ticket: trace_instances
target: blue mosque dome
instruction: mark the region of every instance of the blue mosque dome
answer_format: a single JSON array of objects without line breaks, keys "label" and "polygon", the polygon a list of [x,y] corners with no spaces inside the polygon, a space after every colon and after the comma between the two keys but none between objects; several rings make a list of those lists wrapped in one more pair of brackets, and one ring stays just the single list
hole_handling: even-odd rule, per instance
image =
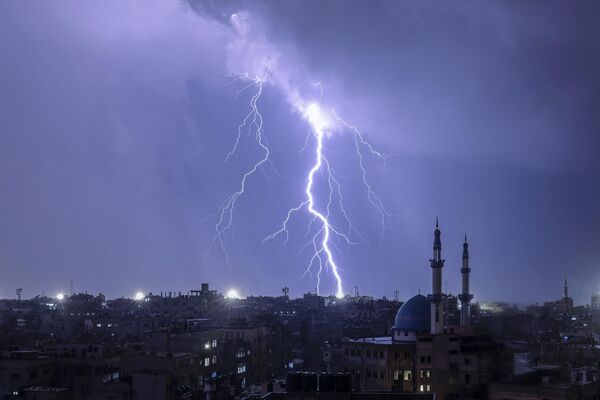
[{"label": "blue mosque dome", "polygon": [[394,325],[394,330],[399,331],[430,332],[431,316],[431,309],[429,300],[423,294],[418,294],[408,300],[401,306],[396,315]]}]

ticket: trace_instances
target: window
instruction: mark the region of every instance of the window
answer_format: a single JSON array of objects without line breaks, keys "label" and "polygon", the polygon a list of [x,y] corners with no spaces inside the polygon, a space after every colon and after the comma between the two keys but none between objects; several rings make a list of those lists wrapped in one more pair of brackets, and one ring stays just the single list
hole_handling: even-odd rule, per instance
[{"label": "window", "polygon": [[214,339],[212,341],[212,347],[215,348],[217,347],[217,341],[218,340]]},{"label": "window", "polygon": [[431,385],[427,384],[429,385],[426,385],[426,389],[428,393],[429,392],[431,391]]},{"label": "window", "polygon": [[206,357],[204,361],[204,366],[207,367],[210,365],[210,358],[208,357]]},{"label": "window", "polygon": [[380,371],[380,379],[384,379],[385,375],[385,373],[382,369],[382,371]]},{"label": "window", "polygon": [[397,359],[398,357],[398,352],[394,352],[394,358]]},{"label": "window", "polygon": [[431,363],[431,356],[428,356],[426,357],[427,363]]},{"label": "window", "polygon": [[212,360],[212,364],[216,364],[217,362],[217,356],[215,355],[213,355]]},{"label": "window", "polygon": [[382,358],[383,360],[384,356],[384,351],[380,351],[380,358]]},{"label": "window", "polygon": [[394,373],[394,381],[398,381],[400,379],[401,371],[399,370],[395,370]]},{"label": "window", "polygon": [[424,385],[420,385],[419,387],[419,391],[422,392],[424,392]]},{"label": "window", "polygon": [[239,363],[241,364],[238,364],[237,370],[238,374],[241,374],[246,372],[246,367],[244,363]]},{"label": "window", "polygon": [[366,369],[366,377],[369,378],[371,377],[371,371],[370,369]]},{"label": "window", "polygon": [[412,371],[410,370],[405,370],[404,373],[404,379],[405,381],[412,380]]}]

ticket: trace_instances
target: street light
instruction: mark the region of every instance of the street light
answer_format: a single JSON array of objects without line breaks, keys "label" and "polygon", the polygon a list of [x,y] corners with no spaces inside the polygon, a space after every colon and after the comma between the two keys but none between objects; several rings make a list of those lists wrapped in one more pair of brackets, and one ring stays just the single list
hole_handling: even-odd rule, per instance
[{"label": "street light", "polygon": [[232,289],[230,289],[226,294],[226,296],[225,297],[229,299],[241,299],[241,297],[237,291],[238,290]]}]

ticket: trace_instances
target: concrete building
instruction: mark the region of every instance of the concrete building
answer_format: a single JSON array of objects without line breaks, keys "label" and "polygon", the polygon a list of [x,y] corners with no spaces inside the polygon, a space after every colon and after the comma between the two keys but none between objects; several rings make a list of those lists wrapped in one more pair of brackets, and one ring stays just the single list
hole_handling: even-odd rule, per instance
[{"label": "concrete building", "polygon": [[52,383],[54,371],[54,361],[52,357],[41,355],[36,351],[14,351],[3,354],[0,358],[0,399],[9,398],[9,396],[15,396],[20,394],[20,390],[27,387],[50,387]]}]

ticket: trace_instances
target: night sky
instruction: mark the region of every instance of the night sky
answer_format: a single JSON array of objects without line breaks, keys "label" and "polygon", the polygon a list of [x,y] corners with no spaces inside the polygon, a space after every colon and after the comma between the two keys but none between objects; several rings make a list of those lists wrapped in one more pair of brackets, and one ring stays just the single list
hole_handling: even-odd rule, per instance
[{"label": "night sky", "polygon": [[[395,289],[403,299],[431,289],[430,266],[435,216],[439,216],[442,233],[445,292],[458,293],[463,235],[469,234],[474,301],[540,302],[560,298],[565,276],[576,303],[586,303],[600,288],[600,5],[594,1],[431,2],[427,1],[143,1],[39,1],[34,4],[10,0],[0,2],[0,297],[14,297],[15,288],[22,287],[24,297],[68,291],[72,279],[76,291],[102,292],[110,296],[131,296],[137,291],[188,291],[205,282],[222,291],[235,287],[242,294],[279,295],[285,285],[294,297],[315,289],[316,277],[302,276],[311,255],[301,250],[310,217],[303,211],[294,217],[287,244],[282,237],[263,243],[263,237],[277,230],[289,209],[303,200],[306,175],[314,156],[314,141],[301,152],[311,128],[296,104],[315,101],[358,127],[376,150],[396,154],[385,161],[366,155],[365,164],[368,179],[390,213],[382,239],[379,214],[368,202],[349,129],[335,128],[325,138],[326,152],[342,183],[345,205],[361,235],[351,237],[358,243],[333,250],[348,294],[358,284],[361,294],[392,297]],[[230,262],[214,243],[215,214],[261,153],[252,135],[242,135],[238,152],[225,164],[255,88],[237,93],[249,82],[235,77],[268,66],[270,74],[259,102],[272,161],[248,179],[245,193],[239,198],[225,242]],[[333,275],[323,272],[321,294],[335,293]],[[323,184],[317,186],[318,207],[325,207],[327,192]],[[330,217],[341,226],[339,212]]]}]

